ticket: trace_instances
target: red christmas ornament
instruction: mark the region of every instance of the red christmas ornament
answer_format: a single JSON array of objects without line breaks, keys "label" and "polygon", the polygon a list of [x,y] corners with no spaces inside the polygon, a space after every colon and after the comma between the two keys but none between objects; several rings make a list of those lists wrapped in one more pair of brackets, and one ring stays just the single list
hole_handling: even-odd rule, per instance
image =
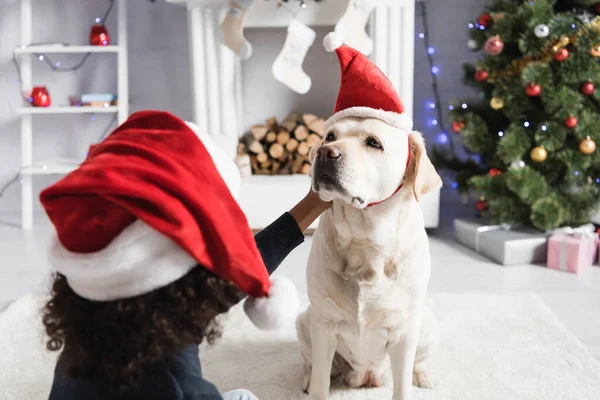
[{"label": "red christmas ornament", "polygon": [[476,208],[479,212],[483,212],[488,210],[489,209],[489,205],[487,201],[483,197],[481,198],[476,203]]},{"label": "red christmas ornament", "polygon": [[37,86],[33,88],[30,98],[30,103],[35,107],[49,107],[51,104],[51,99],[46,87],[42,86]]},{"label": "red christmas ornament", "polygon": [[580,92],[585,95],[587,96],[591,96],[594,93],[595,87],[593,83],[589,81],[585,82],[580,85]]},{"label": "red christmas ornament", "polygon": [[494,56],[498,55],[502,52],[504,47],[504,43],[500,37],[498,36],[493,36],[489,38],[488,38],[484,46],[485,51],[490,55]]},{"label": "red christmas ornament", "polygon": [[464,122],[460,121],[454,121],[452,124],[452,128],[455,133],[460,133],[465,126]]},{"label": "red christmas ornament", "polygon": [[565,119],[564,124],[566,127],[572,129],[576,127],[578,122],[577,118],[573,116],[569,116],[569,117]]},{"label": "red christmas ornament", "polygon": [[477,21],[479,24],[480,25],[487,29],[491,27],[493,23],[493,19],[491,15],[488,13],[484,13],[480,15]]},{"label": "red christmas ornament", "polygon": [[97,24],[92,26],[90,34],[90,44],[98,46],[106,46],[110,44],[110,37],[105,25],[101,24]]},{"label": "red christmas ornament", "polygon": [[554,59],[557,61],[561,62],[565,60],[569,57],[569,52],[566,48],[562,48],[555,52],[554,55]]},{"label": "red christmas ornament", "polygon": [[499,169],[495,168],[491,168],[489,171],[489,175],[492,177],[498,176],[502,174],[502,171]]},{"label": "red christmas ornament", "polygon": [[529,83],[526,87],[525,92],[526,90],[526,94],[530,97],[535,97],[539,96],[542,90],[541,86],[537,84],[533,83]]},{"label": "red christmas ornament", "polygon": [[479,82],[483,82],[487,80],[489,75],[487,71],[483,69],[479,69],[475,72],[474,77],[474,79]]}]

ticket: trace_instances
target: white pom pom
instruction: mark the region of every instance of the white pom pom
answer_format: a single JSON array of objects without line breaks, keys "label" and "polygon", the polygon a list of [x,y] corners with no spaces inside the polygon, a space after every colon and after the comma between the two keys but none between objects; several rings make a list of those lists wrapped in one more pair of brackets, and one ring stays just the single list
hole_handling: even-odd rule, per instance
[{"label": "white pom pom", "polygon": [[327,52],[333,52],[343,44],[343,40],[339,34],[335,32],[331,32],[324,38],[324,42],[323,43],[325,48]]},{"label": "white pom pom", "polygon": [[264,298],[247,298],[244,304],[244,311],[254,325],[263,330],[274,330],[286,326],[294,324],[299,310],[299,301],[296,288],[292,282],[288,279],[283,277],[271,277],[271,286],[268,297]]}]

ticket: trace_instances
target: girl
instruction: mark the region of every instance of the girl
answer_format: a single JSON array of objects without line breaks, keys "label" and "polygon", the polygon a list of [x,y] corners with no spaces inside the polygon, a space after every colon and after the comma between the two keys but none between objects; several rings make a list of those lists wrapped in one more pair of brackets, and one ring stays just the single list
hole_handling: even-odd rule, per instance
[{"label": "girl", "polygon": [[304,240],[303,231],[329,206],[311,192],[295,207],[253,238],[244,216],[228,187],[219,173],[207,148],[186,123],[165,112],[141,112],[133,115],[104,141],[92,148],[87,158],[78,169],[41,193],[41,202],[56,230],[49,251],[50,261],[56,270],[51,297],[44,309],[43,321],[48,336],[47,349],[61,351],[49,400],[151,399],[162,400],[253,400],[255,395],[245,390],[219,394],[217,388],[202,377],[198,346],[204,340],[211,344],[220,336],[220,328],[214,317],[227,311],[247,295],[245,310],[254,323],[263,328],[273,328],[280,322],[293,322],[298,305],[297,298],[285,298],[285,294],[296,292],[292,284],[283,280],[269,280],[269,276],[292,250]]}]

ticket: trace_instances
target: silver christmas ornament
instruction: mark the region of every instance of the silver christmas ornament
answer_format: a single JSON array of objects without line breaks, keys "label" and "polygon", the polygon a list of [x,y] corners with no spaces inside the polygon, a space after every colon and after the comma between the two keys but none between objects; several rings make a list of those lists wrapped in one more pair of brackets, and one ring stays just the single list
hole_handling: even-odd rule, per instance
[{"label": "silver christmas ornament", "polygon": [[534,29],[534,34],[539,38],[544,38],[548,36],[550,32],[549,28],[547,25],[543,24],[538,24]]},{"label": "silver christmas ornament", "polygon": [[473,50],[477,50],[479,47],[477,41],[473,39],[469,39],[467,43],[469,49]]}]

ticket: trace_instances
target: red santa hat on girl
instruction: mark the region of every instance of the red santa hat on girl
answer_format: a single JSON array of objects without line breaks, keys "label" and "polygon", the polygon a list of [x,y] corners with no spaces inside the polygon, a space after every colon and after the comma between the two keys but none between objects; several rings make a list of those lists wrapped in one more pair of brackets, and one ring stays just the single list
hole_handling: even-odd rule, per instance
[{"label": "red santa hat on girl", "polygon": [[240,181],[230,171],[226,174],[230,187],[226,184],[215,163],[225,170],[228,163],[221,157],[210,157],[219,151],[211,142],[205,146],[188,124],[169,113],[149,111],[135,113],[105,140],[91,148],[88,157],[78,168],[56,184],[44,190],[39,198],[56,230],[49,247],[50,262],[57,271],[65,276],[71,288],[81,297],[95,301],[109,301],[142,295],[170,284],[199,266],[229,281],[249,296],[244,307],[248,316],[260,329],[273,329],[283,324],[294,322],[299,303],[294,285],[286,279],[270,280],[245,216],[232,195]]},{"label": "red santa hat on girl", "polygon": [[412,130],[413,124],[411,117],[406,114],[402,103],[393,85],[381,70],[368,58],[357,50],[343,44],[341,37],[337,33],[333,32],[327,35],[324,40],[324,47],[329,52],[336,51],[341,69],[341,84],[333,116],[326,121],[325,130],[341,119],[348,117],[369,118],[376,118],[392,126],[409,131]]}]

